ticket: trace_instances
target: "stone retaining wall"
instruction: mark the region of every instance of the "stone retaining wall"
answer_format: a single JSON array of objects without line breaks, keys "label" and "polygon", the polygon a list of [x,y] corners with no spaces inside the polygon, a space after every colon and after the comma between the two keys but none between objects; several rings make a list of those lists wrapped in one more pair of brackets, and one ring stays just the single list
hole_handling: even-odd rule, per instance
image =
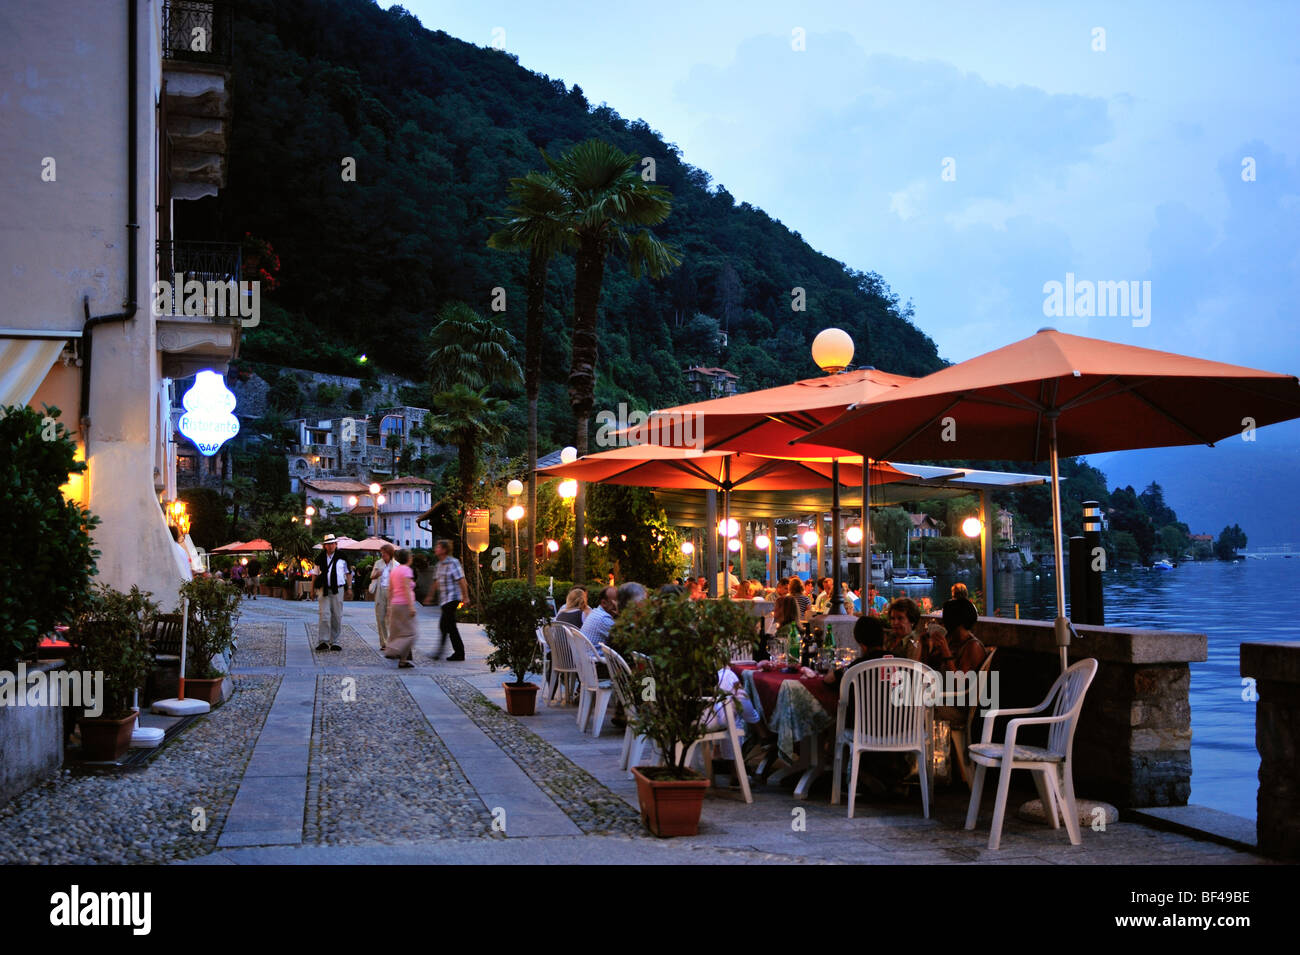
[{"label": "stone retaining wall", "polygon": [[[51,705],[31,706],[0,706],[0,805],[7,804],[13,797],[29,788],[46,775],[60,768],[63,761],[64,711],[60,700],[50,700]],[[64,665],[61,660],[37,664],[28,664],[27,675],[61,669]],[[0,674],[0,681],[14,681],[15,675],[11,673]],[[57,693],[57,683],[51,689]],[[23,687],[14,690],[25,692]]]},{"label": "stone retaining wall", "polygon": [[[1070,663],[1092,656],[1099,660],[1098,673],[1086,697],[1074,743],[1076,792],[1082,797],[1104,800],[1122,808],[1186,805],[1190,794],[1191,766],[1190,663],[1207,660],[1207,637],[1202,634],[1075,625],[1081,636],[1069,648]],[[975,633],[986,645],[1000,648],[993,667],[999,674],[1000,705],[1004,707],[1036,706],[1061,671],[1051,623],[980,617]]]},{"label": "stone retaining wall", "polygon": [[1260,851],[1268,855],[1289,860],[1300,860],[1300,771],[1297,767],[1300,745],[1300,643],[1254,642],[1240,645],[1240,674],[1255,680],[1256,706],[1256,745],[1260,755],[1259,784],[1257,800],[1257,837]]}]

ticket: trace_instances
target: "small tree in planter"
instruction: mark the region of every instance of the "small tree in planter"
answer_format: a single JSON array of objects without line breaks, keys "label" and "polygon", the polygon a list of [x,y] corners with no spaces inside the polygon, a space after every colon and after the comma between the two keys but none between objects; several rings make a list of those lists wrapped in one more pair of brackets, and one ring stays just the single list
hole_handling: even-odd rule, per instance
[{"label": "small tree in planter", "polygon": [[686,767],[686,751],[706,733],[709,715],[725,695],[719,684],[718,672],[729,663],[728,645],[735,635],[751,629],[753,620],[743,603],[731,601],[693,601],[677,595],[655,596],[622,610],[609,638],[633,667],[633,687],[640,697],[634,729],[656,744],[663,765],[634,767],[643,821],[657,836],[696,834],[704,792],[710,782]]},{"label": "small tree in planter", "polygon": [[99,717],[80,717],[83,757],[88,760],[109,761],[120,758],[129,746],[135,719],[133,708],[135,690],[143,684],[152,660],[144,633],[159,606],[148,598],[152,595],[133,586],[128,595],[100,584],[91,592],[85,608],[75,621],[74,630],[79,649],[77,665],[80,670],[102,675],[103,681]]},{"label": "small tree in planter", "polygon": [[484,631],[494,650],[486,660],[494,673],[499,667],[511,670],[515,678],[512,683],[503,683],[509,713],[518,716],[534,714],[538,685],[525,679],[537,660],[539,649],[536,633],[537,628],[549,622],[552,616],[544,588],[532,587],[521,581],[500,581],[494,585],[484,608]]},{"label": "small tree in planter", "polygon": [[234,630],[241,598],[237,588],[217,578],[196,578],[180,586],[180,597],[188,601],[186,680],[186,695],[215,705],[220,702],[223,672],[212,665],[214,656],[232,651],[235,643]]}]

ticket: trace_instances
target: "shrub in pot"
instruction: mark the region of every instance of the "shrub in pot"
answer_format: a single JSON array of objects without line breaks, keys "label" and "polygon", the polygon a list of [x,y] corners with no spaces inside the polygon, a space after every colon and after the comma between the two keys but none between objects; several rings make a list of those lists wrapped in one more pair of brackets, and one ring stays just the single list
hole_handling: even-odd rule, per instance
[{"label": "shrub in pot", "polygon": [[99,551],[93,549],[90,531],[99,521],[75,502],[66,500],[59,489],[74,475],[86,471],[86,465],[76,460],[76,446],[59,420],[60,410],[46,406],[42,412],[23,406],[0,407],[0,523],[0,536],[14,553],[13,572],[5,574],[0,594],[0,670],[14,671],[17,661],[34,657],[41,638],[53,631],[56,624],[70,623],[86,600]]},{"label": "shrub in pot", "polygon": [[215,705],[221,701],[221,688],[225,673],[212,665],[213,657],[231,652],[235,646],[234,625],[237,620],[241,596],[236,586],[216,578],[196,578],[180,586],[180,598],[188,600],[187,648],[186,665],[186,696]]},{"label": "shrub in pot", "polygon": [[530,587],[523,581],[499,581],[493,587],[484,607],[484,631],[494,650],[486,660],[494,673],[499,668],[509,669],[514,677],[513,682],[503,683],[509,713],[519,716],[534,714],[538,684],[527,681],[527,675],[536,663],[539,653],[536,630],[551,620],[551,612],[545,589],[538,587]]},{"label": "shrub in pot", "polygon": [[80,717],[83,759],[108,762],[120,758],[128,749],[135,722],[133,707],[135,690],[143,684],[152,661],[145,630],[158,611],[158,605],[148,598],[152,595],[133,586],[129,594],[101,585],[91,591],[86,606],[78,616],[73,627],[79,647],[77,668],[102,676],[103,684],[98,717]]},{"label": "shrub in pot", "polygon": [[719,684],[719,671],[729,663],[728,641],[752,628],[752,618],[744,603],[726,600],[691,600],[679,595],[656,595],[622,610],[609,638],[633,669],[633,686],[640,694],[634,725],[635,731],[653,742],[661,758],[661,766],[634,766],[643,822],[656,836],[696,834],[707,780],[687,767],[685,757],[691,745],[705,735],[710,714],[725,695]]}]

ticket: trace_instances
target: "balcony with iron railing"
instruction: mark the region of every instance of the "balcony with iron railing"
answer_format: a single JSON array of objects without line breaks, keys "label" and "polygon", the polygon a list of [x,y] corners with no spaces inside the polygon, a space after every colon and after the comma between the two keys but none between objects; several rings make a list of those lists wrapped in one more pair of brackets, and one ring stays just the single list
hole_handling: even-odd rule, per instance
[{"label": "balcony with iron railing", "polygon": [[160,106],[160,119],[166,130],[165,162],[169,175],[170,197],[181,201],[216,195],[225,184],[231,119],[230,71],[233,41],[233,4],[225,0],[165,0],[161,8],[162,64],[165,95]]},{"label": "balcony with iron railing", "polygon": [[227,67],[231,62],[233,39],[233,4],[227,0],[164,0],[161,11],[162,59],[221,67]]},{"label": "balcony with iron railing", "polygon": [[[179,378],[207,369],[224,372],[227,363],[237,355],[244,312],[252,312],[252,300],[246,300],[239,284],[242,262],[239,243],[179,241],[158,241],[156,251],[157,278],[161,283],[150,297],[156,325],[158,350],[163,353],[163,372],[166,377]],[[195,282],[201,283],[201,294],[196,294]]]},{"label": "balcony with iron railing", "polygon": [[[162,303],[162,308],[156,308],[159,314],[208,318],[214,321],[238,321],[239,284],[242,270],[242,251],[240,243],[204,241],[157,241],[158,280],[172,283],[171,301]],[[196,309],[187,300],[185,285],[196,280],[204,285],[203,305]],[[232,298],[225,290],[232,282],[235,286]],[[236,306],[232,313],[230,307],[232,301]]]}]

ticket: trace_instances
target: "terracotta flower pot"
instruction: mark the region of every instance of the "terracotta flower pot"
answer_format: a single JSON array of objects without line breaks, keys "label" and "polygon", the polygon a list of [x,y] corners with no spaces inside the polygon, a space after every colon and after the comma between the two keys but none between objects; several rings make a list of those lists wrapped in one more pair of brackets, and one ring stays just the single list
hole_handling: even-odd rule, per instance
[{"label": "terracotta flower pot", "polygon": [[197,679],[185,678],[185,697],[206,702],[213,706],[222,703],[222,690],[223,678],[207,679]]},{"label": "terracotta flower pot", "polygon": [[654,779],[646,776],[644,771],[654,771],[655,767],[634,767],[632,771],[637,783],[642,822],[652,834],[661,837],[697,835],[704,795],[710,784],[707,779],[701,778],[681,780],[668,778]]},{"label": "terracotta flower pot", "polygon": [[511,715],[518,716],[530,716],[535,714],[535,707],[536,695],[539,689],[539,685],[529,682],[519,685],[506,682],[502,684],[505,691],[507,712]]},{"label": "terracotta flower pot", "polygon": [[81,746],[82,758],[87,761],[115,761],[121,758],[129,748],[137,714],[132,713],[120,719],[81,717],[79,721],[82,742]]}]

